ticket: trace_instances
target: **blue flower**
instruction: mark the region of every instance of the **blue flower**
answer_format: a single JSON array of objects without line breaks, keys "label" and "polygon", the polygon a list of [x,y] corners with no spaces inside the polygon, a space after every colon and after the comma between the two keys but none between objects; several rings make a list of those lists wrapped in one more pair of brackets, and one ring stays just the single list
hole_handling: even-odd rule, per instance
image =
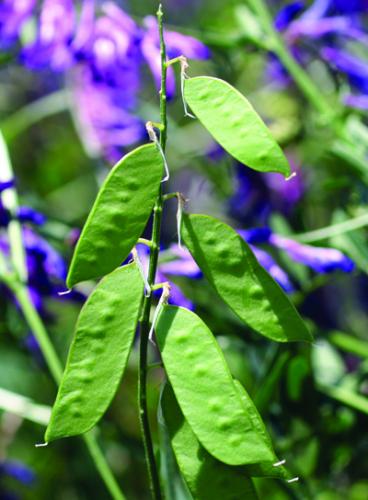
[{"label": "blue flower", "polygon": [[36,40],[30,45],[24,48],[21,55],[21,59],[29,68],[33,69],[50,68],[55,71],[62,71],[71,66],[74,59],[71,45],[76,23],[76,17],[74,5],[72,0],[45,0],[42,6],[40,16],[38,22],[38,30]]},{"label": "blue flower", "polygon": [[258,248],[253,245],[250,245],[251,248],[260,265],[264,268],[281,287],[286,293],[290,293],[294,291],[294,287],[290,279],[287,274],[276,262],[271,255],[262,249]]},{"label": "blue flower", "polygon": [[338,270],[345,272],[351,272],[355,267],[354,262],[340,251],[333,248],[318,247],[302,244],[288,238],[274,234],[273,234],[270,239],[271,244],[280,249],[286,251],[290,258],[309,267],[318,273],[329,273],[333,271]]},{"label": "blue flower", "polygon": [[17,213],[17,217],[20,222],[25,223],[32,223],[36,225],[43,225],[46,221],[46,217],[41,213],[28,206],[22,206],[18,208]]},{"label": "blue flower", "polygon": [[[198,40],[192,37],[175,32],[165,30],[164,35],[168,59],[170,59],[183,55],[189,59],[208,59],[210,56],[210,51],[205,45]],[[157,21],[153,16],[147,16],[144,20],[144,24],[146,29],[142,38],[141,45],[142,53],[151,70],[158,89],[160,88],[161,80],[161,69],[160,46]],[[170,99],[175,93],[175,81],[173,68],[169,67],[167,73],[167,94]]]},{"label": "blue flower", "polygon": [[9,48],[11,44],[17,40],[21,29],[23,25],[31,15],[36,4],[36,0],[3,0],[0,6],[0,48]]},{"label": "blue flower", "polygon": [[36,477],[34,472],[31,469],[20,462],[14,461],[6,461],[0,464],[0,474],[6,475],[13,478],[19,482],[25,485],[30,485],[34,483]]},{"label": "blue flower", "polygon": [[14,180],[9,180],[11,181],[0,182],[0,194],[5,190],[10,188],[14,186]]}]

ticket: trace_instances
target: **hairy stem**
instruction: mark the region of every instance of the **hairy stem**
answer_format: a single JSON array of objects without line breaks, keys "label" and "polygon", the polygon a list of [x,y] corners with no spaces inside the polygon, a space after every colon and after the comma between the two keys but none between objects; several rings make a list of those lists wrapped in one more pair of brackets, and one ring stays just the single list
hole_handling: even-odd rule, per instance
[{"label": "hairy stem", "polygon": [[[152,437],[150,428],[147,404],[147,354],[150,326],[150,322],[151,296],[147,296],[144,301],[141,325],[140,330],[140,350],[138,391],[140,422],[151,491],[154,500],[160,500],[162,496],[159,476],[155,458]],[[166,52],[163,34],[163,14],[161,5],[160,4],[157,15],[160,37],[161,71],[160,110],[160,118],[161,122],[160,131],[160,145],[163,152],[165,151],[167,134],[166,89]],[[150,286],[154,285],[157,268],[161,228],[163,202],[162,189],[160,185],[158,196],[153,211],[153,223],[150,255],[148,277],[148,282]]]}]

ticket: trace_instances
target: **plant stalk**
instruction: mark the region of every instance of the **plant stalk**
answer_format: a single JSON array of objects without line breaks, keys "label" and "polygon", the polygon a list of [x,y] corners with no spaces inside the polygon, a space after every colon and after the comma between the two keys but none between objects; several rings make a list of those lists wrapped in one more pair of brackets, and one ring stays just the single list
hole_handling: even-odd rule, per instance
[{"label": "plant stalk", "polygon": [[[149,319],[152,300],[151,295],[144,299],[142,318],[140,329],[140,348],[139,371],[138,393],[140,422],[150,485],[152,496],[154,500],[161,500],[162,496],[159,475],[154,453],[153,442],[150,428],[147,404],[147,355],[150,326],[150,319]],[[165,152],[167,135],[167,115],[166,104],[167,100],[166,89],[166,51],[163,33],[163,17],[162,6],[160,5],[157,13],[157,17],[160,37],[161,73],[160,106],[160,118],[161,122],[160,133],[160,145],[163,152]],[[161,228],[163,204],[162,187],[160,186],[157,199],[153,211],[153,223],[149,264],[148,279],[149,286],[154,286],[158,260]]]},{"label": "plant stalk", "polygon": [[[25,252],[20,223],[15,218],[8,227],[8,235],[10,247],[11,260],[16,274],[9,274],[6,268],[6,264],[1,256],[0,260],[1,268],[0,280],[13,292],[24,317],[30,329],[34,335],[39,345],[47,366],[56,384],[60,384],[63,372],[62,364],[50,340],[42,320],[32,302],[26,283],[27,273],[25,259]],[[126,500],[102,453],[94,436],[89,433],[82,436],[95,466],[112,498],[116,500]],[[15,178],[5,142],[0,132],[0,179],[9,180]],[[15,188],[3,193],[2,198],[5,205],[14,215],[18,208],[17,194]]]}]

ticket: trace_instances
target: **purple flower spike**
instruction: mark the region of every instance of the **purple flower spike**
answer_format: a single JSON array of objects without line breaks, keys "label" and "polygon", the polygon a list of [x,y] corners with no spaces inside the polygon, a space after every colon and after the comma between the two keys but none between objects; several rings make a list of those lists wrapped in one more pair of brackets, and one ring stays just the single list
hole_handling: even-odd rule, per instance
[{"label": "purple flower spike", "polygon": [[273,278],[283,289],[286,293],[290,293],[294,291],[294,287],[286,273],[267,252],[252,245],[250,245],[254,254],[256,257],[259,263]]},{"label": "purple flower spike", "polygon": [[318,273],[328,273],[336,270],[340,270],[344,272],[351,272],[355,267],[354,262],[337,249],[321,247],[316,247],[299,243],[293,240],[277,235],[271,235],[270,242],[275,246],[286,251],[290,258],[309,267]]},{"label": "purple flower spike", "polygon": [[26,20],[30,17],[36,4],[36,0],[2,0],[0,7],[0,48],[8,48],[18,37],[21,29]]},{"label": "purple flower spike", "polygon": [[34,43],[24,49],[21,56],[26,65],[32,69],[39,69],[49,67],[55,71],[62,71],[71,66],[74,61],[73,53],[70,47],[75,27],[75,9],[72,0],[45,0],[43,4],[40,16],[37,37]]},{"label": "purple flower spike", "polygon": [[43,225],[46,221],[46,217],[41,213],[27,206],[20,206],[17,212],[17,217],[22,223],[27,222],[32,223],[36,225]]}]

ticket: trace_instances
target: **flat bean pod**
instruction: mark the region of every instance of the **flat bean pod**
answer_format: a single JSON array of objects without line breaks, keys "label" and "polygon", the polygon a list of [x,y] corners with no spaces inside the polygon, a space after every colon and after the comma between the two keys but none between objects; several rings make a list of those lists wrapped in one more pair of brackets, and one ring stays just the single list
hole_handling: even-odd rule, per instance
[{"label": "flat bean pod", "polygon": [[239,393],[245,407],[253,423],[254,427],[263,438],[268,445],[273,455],[272,461],[255,464],[245,465],[243,469],[248,476],[253,477],[271,477],[283,479],[287,479],[289,476],[284,466],[282,465],[275,467],[274,464],[279,462],[279,460],[274,452],[272,442],[262,419],[257,409],[249,395],[239,381],[234,380],[234,383]]},{"label": "flat bean pod", "polygon": [[191,214],[183,216],[182,235],[185,244],[206,277],[221,297],[238,316],[244,322],[261,334],[273,340],[281,342],[302,340],[307,341],[312,341],[312,337],[294,306],[280,287],[258,262],[250,248],[238,234],[230,226],[210,216]]},{"label": "flat bean pod", "polygon": [[[172,306],[164,306],[159,316],[156,327],[156,336],[166,371],[180,406],[194,433],[208,452],[222,462],[233,465],[262,462],[272,459],[273,455],[264,439],[256,431],[247,413],[218,343],[204,322],[194,313],[184,308]],[[202,411],[205,405],[206,411]]]},{"label": "flat bean pod", "polygon": [[200,443],[182,413],[170,386],[166,385],[161,398],[161,407],[172,445],[180,470],[192,495],[194,500],[212,500],[216,499],[227,500],[238,500],[242,499],[253,500],[258,498],[251,479],[244,474],[243,468],[227,465],[217,460],[206,451]]},{"label": "flat bean pod", "polygon": [[225,150],[240,162],[255,170],[263,172],[278,172],[286,176],[290,176],[290,167],[281,149],[262,120],[248,101],[241,93],[225,81],[216,78],[205,76],[201,76],[185,80],[184,95],[189,106],[205,127]]},{"label": "flat bean pod", "polygon": [[147,144],[136,149],[122,158],[111,171],[102,186],[85,224],[74,253],[67,279],[67,284],[69,288],[81,281],[100,277],[110,272],[120,265],[126,258],[142,233],[150,215],[157,195],[163,172],[163,162],[162,157],[155,144]]},{"label": "flat bean pod", "polygon": [[117,269],[102,279],[90,296],[80,312],[73,341],[71,345],[65,369],[45,436],[46,443],[59,438],[85,433],[96,424],[108,407],[116,391],[126,366],[134,338],[144,287],[140,273],[135,263]]}]

